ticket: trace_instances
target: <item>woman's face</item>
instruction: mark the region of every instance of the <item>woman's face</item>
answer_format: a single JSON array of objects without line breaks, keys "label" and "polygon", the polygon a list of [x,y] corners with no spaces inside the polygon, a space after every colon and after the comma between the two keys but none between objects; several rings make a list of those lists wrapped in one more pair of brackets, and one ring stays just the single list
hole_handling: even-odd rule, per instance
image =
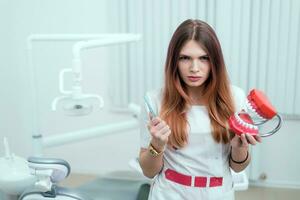
[{"label": "woman's face", "polygon": [[179,73],[181,78],[187,86],[188,88],[192,88],[194,89],[201,86],[207,79],[209,77],[210,69],[210,63],[208,55],[195,40],[189,40],[189,41],[185,43],[180,52],[179,57],[178,68],[179,66]]}]

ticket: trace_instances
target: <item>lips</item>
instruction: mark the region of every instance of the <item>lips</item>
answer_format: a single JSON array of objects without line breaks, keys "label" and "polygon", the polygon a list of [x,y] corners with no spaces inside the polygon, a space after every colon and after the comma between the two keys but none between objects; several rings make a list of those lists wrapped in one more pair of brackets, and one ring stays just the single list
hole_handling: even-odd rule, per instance
[{"label": "lips", "polygon": [[201,79],[203,77],[197,76],[188,76],[188,79],[193,82],[195,82]]}]

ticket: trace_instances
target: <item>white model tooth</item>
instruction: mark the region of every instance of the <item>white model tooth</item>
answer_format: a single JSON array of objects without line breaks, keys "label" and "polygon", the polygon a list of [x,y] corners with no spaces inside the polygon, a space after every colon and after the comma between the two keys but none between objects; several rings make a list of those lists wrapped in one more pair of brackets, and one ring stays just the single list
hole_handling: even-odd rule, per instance
[{"label": "white model tooth", "polygon": [[248,101],[247,102],[247,106],[251,111],[255,111],[253,107],[252,108],[252,104]]},{"label": "white model tooth", "polygon": [[247,106],[247,110],[252,110],[252,107],[251,106],[247,101],[246,108]]},{"label": "white model tooth", "polygon": [[240,118],[238,114],[238,112],[235,112],[234,115],[236,120],[240,125]]},{"label": "white model tooth", "polygon": [[243,125],[243,121],[238,115],[238,119],[237,117],[239,124]]},{"label": "white model tooth", "polygon": [[256,111],[254,109],[250,109],[250,111],[252,115],[256,115]]},{"label": "white model tooth", "polygon": [[[248,111],[252,115],[255,114],[255,111],[254,108],[250,105],[251,107],[248,108],[248,110],[250,110]],[[254,113],[252,114],[252,113]],[[250,112],[249,111],[250,111]]]},{"label": "white model tooth", "polygon": [[238,113],[239,112],[235,112],[234,114],[236,119],[237,118],[238,119],[239,118]]},{"label": "white model tooth", "polygon": [[253,129],[255,128],[255,126],[251,124],[250,123],[250,128]]},{"label": "white model tooth", "polygon": [[261,119],[262,117],[255,111],[257,110],[253,110],[253,112],[256,118],[257,118]]},{"label": "white model tooth", "polygon": [[250,110],[251,106],[249,102],[248,100],[246,103],[247,108],[249,108]]},{"label": "white model tooth", "polygon": [[245,123],[240,117],[239,120],[241,125],[245,125]]},{"label": "white model tooth", "polygon": [[256,116],[260,118],[261,117],[257,112],[255,109],[254,111],[256,115]]},{"label": "white model tooth", "polygon": [[266,118],[265,118],[261,116],[260,116],[262,120],[266,120]]},{"label": "white model tooth", "polygon": [[256,111],[253,107],[252,110],[252,112],[256,113]]},{"label": "white model tooth", "polygon": [[247,128],[247,123],[243,121],[242,122],[243,126],[246,126]]},{"label": "white model tooth", "polygon": [[253,125],[252,124],[251,129],[256,130],[257,130],[257,126]]}]

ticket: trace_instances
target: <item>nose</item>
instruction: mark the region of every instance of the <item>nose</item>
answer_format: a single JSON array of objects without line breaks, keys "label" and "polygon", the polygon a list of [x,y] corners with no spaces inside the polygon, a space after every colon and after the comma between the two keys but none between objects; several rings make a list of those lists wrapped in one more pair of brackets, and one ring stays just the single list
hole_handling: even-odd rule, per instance
[{"label": "nose", "polygon": [[190,72],[195,72],[193,73],[198,72],[199,72],[200,68],[200,64],[197,59],[194,59],[191,64],[190,68]]}]

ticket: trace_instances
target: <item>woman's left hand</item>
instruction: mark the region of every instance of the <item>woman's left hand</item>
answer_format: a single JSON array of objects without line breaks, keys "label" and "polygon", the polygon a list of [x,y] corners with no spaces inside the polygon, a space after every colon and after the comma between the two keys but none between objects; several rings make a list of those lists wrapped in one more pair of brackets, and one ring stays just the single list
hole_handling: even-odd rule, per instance
[{"label": "woman's left hand", "polygon": [[248,133],[244,133],[240,135],[242,136],[237,135],[237,134],[232,138],[231,143],[232,148],[248,148],[249,144],[254,145],[255,145],[262,142],[261,137],[258,135],[253,136]]},{"label": "woman's left hand", "polygon": [[244,133],[239,136],[240,135],[235,135],[232,139],[230,143],[231,145],[231,149],[229,158],[230,160],[230,165],[232,169],[236,172],[239,172],[245,169],[248,165],[250,161],[249,150],[249,145],[256,145],[256,144],[261,142],[261,137],[259,136],[254,136],[247,133]]}]

